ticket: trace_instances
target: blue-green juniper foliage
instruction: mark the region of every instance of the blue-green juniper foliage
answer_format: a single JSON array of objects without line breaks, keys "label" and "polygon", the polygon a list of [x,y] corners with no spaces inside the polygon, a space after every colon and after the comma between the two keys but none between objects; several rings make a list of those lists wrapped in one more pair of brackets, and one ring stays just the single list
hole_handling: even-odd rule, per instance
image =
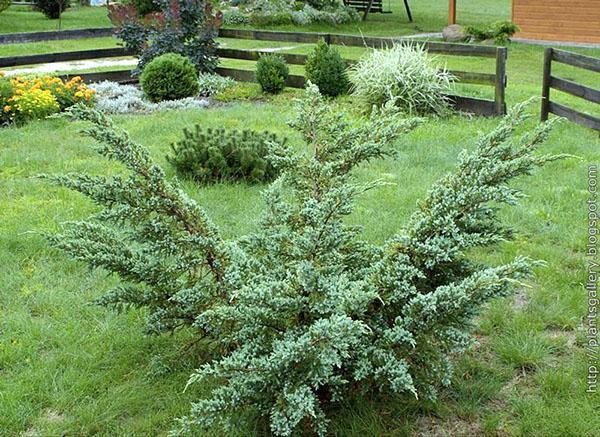
[{"label": "blue-green juniper foliage", "polygon": [[121,275],[124,284],[102,301],[150,308],[149,327],[156,332],[186,324],[221,345],[215,358],[195,371],[188,384],[209,383],[214,388],[209,396],[194,403],[190,416],[180,420],[174,434],[185,433],[196,427],[231,426],[240,413],[252,407],[269,420],[273,434],[287,436],[300,429],[325,435],[331,405],[351,393],[374,389],[432,399],[438,386],[448,384],[452,373],[451,357],[468,347],[471,320],[485,301],[508,294],[531,274],[531,261],[521,256],[503,266],[482,265],[467,257],[470,248],[490,246],[510,237],[510,231],[499,223],[496,206],[516,203],[522,193],[507,184],[516,176],[527,174],[559,156],[540,156],[533,153],[547,137],[551,124],[542,124],[521,137],[514,131],[525,120],[524,105],[517,105],[495,130],[480,138],[474,151],[460,155],[458,168],[434,185],[404,228],[380,247],[360,240],[361,229],[344,223],[358,195],[382,183],[358,184],[352,170],[368,161],[388,156],[400,136],[417,125],[417,121],[400,119],[389,105],[356,127],[324,103],[315,86],[309,85],[304,98],[296,103],[297,118],[291,123],[307,143],[305,153],[295,153],[285,144],[271,143],[270,158],[281,174],[264,193],[266,208],[257,231],[234,241],[224,241],[201,207],[191,200],[151,162],[146,151],[93,109],[77,106],[69,111],[75,117],[92,122],[86,133],[100,142],[99,152],[125,164],[131,173],[130,179],[108,179],[77,175],[56,178],[57,182],[84,193],[105,208],[92,221],[70,224],[63,234],[52,238],[53,243],[77,258]]}]

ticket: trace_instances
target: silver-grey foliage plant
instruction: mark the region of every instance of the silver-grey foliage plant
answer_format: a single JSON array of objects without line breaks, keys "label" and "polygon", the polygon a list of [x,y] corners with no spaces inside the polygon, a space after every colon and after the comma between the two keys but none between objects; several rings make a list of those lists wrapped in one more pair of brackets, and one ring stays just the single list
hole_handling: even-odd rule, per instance
[{"label": "silver-grey foliage plant", "polygon": [[323,436],[327,431],[329,407],[352,393],[374,389],[424,398],[434,398],[438,387],[449,383],[452,373],[451,357],[469,346],[471,321],[485,301],[508,294],[531,274],[531,260],[521,257],[501,266],[483,265],[468,257],[469,249],[494,245],[510,237],[510,231],[498,221],[496,205],[516,203],[523,194],[507,183],[558,157],[533,154],[547,136],[551,124],[542,124],[520,137],[514,131],[525,120],[524,105],[518,105],[489,133],[479,138],[473,151],[461,153],[456,169],[436,183],[402,229],[380,246],[361,240],[361,229],[345,223],[359,194],[382,185],[379,181],[360,183],[353,176],[353,170],[369,161],[388,156],[400,135],[416,126],[417,121],[400,119],[388,106],[358,126],[349,125],[342,115],[325,105],[315,86],[308,86],[305,97],[296,103],[296,118],[291,124],[306,142],[305,153],[295,153],[284,145],[271,144],[271,158],[282,174],[264,193],[265,211],[257,231],[234,241],[225,240],[202,207],[191,199],[152,162],[146,149],[136,144],[102,114],[83,106],[72,107],[69,114],[92,123],[85,132],[100,143],[99,152],[126,165],[131,176],[110,179],[83,175],[61,176],[55,180],[86,195],[105,208],[92,220],[73,223],[51,241],[75,257],[121,275],[122,284],[102,299],[103,303],[148,307],[151,331],[163,331],[187,324],[219,345],[215,358],[195,371],[188,382],[213,387],[208,396],[194,403],[189,417],[181,419],[175,434],[189,432],[195,427],[232,426],[232,420],[251,407],[269,420],[273,434],[287,436],[300,428]]}]

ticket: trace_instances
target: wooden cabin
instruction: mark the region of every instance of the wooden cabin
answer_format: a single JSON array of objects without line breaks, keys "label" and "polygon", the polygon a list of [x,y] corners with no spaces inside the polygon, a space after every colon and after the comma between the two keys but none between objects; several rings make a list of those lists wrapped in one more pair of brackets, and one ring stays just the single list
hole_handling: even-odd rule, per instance
[{"label": "wooden cabin", "polygon": [[600,43],[600,0],[512,0],[512,21],[520,27],[521,31],[515,36],[521,38],[553,41],[591,43]]},{"label": "wooden cabin", "polygon": [[[512,21],[522,29],[515,37],[530,39],[564,42],[596,43],[600,44],[600,0],[512,0]],[[449,0],[449,23],[453,25],[456,21],[456,6],[457,0]]]}]

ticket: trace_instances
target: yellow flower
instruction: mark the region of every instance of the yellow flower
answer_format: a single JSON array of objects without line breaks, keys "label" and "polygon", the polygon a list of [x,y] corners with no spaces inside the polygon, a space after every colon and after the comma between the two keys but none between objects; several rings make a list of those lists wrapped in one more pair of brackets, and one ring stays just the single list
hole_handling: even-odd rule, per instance
[{"label": "yellow flower", "polygon": [[7,105],[5,106],[3,107],[5,108],[3,108],[5,112],[9,112],[11,110],[11,106]]}]

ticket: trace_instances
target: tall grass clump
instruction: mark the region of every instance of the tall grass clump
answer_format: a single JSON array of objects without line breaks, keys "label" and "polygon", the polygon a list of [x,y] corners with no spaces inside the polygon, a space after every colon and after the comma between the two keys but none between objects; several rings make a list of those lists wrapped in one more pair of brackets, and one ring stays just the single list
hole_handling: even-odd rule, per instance
[{"label": "tall grass clump", "polygon": [[382,107],[387,101],[395,101],[395,106],[402,112],[409,114],[423,115],[434,114],[441,115],[448,111],[449,102],[446,96],[451,87],[452,77],[445,69],[440,69],[435,60],[428,56],[426,49],[422,45],[398,44],[389,48],[378,50],[374,50],[365,58],[361,60],[349,69],[349,76],[352,92],[364,110],[368,112],[373,106]]}]

